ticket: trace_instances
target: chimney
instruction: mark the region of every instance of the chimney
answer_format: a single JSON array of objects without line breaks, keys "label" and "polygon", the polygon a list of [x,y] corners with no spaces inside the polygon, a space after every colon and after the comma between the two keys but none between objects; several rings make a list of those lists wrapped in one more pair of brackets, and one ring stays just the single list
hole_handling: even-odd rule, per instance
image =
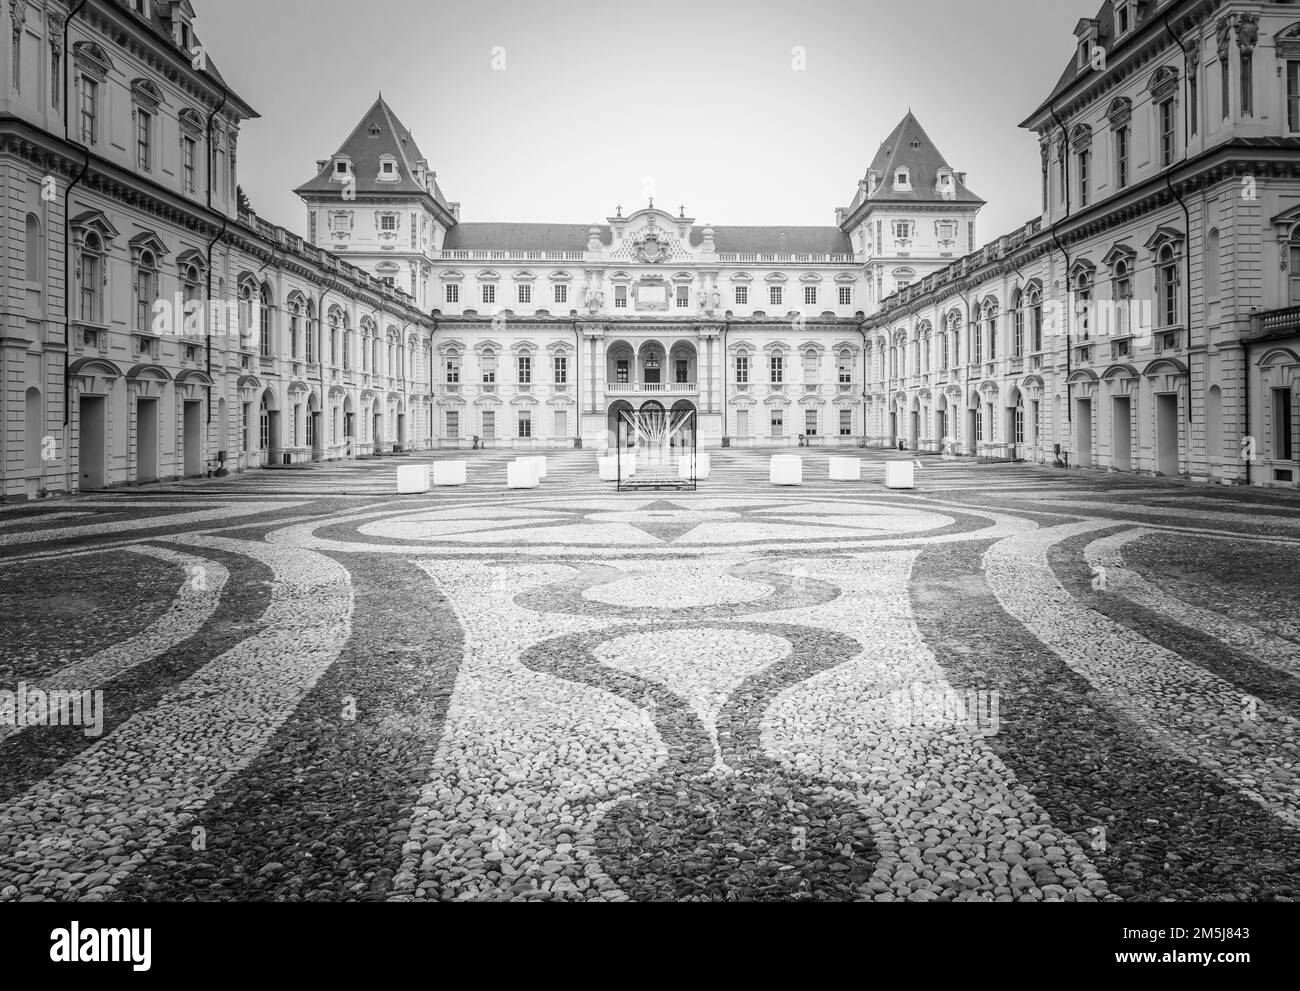
[{"label": "chimney", "polygon": [[963,172],[954,173],[956,180],[959,184],[965,185],[966,181],[967,173]]},{"label": "chimney", "polygon": [[322,171],[326,168],[329,163],[328,158],[323,160],[317,160],[317,166],[318,172]]}]

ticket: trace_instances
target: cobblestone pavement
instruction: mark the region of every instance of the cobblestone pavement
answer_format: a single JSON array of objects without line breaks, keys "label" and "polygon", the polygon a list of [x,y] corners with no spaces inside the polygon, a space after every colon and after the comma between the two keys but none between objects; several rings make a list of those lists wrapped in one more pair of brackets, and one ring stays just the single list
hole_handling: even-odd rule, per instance
[{"label": "cobblestone pavement", "polygon": [[885,490],[882,455],[866,454],[863,482],[827,482],[827,452],[807,451],[803,488],[771,487],[765,452],[713,452],[713,477],[694,493],[625,493],[597,481],[592,452],[551,453],[549,478],[535,491],[505,491],[505,453],[470,454],[469,486],[398,498],[395,460],[191,482],[0,510],[0,609],[5,621],[0,693],[0,900],[938,900],[943,901],[1290,900],[1300,894],[1300,607],[1300,499],[1280,493],[924,459],[915,492]]}]

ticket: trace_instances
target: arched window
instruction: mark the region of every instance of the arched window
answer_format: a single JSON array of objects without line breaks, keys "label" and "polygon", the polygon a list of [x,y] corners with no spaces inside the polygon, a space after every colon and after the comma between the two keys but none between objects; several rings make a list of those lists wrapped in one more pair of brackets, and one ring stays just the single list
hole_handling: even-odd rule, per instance
[{"label": "arched window", "polygon": [[339,309],[332,309],[328,315],[329,329],[329,362],[331,367],[338,367],[338,355],[340,324],[341,315]]},{"label": "arched window", "polygon": [[316,363],[316,330],[314,326],[315,317],[314,304],[309,303],[304,316],[304,358],[307,363]]},{"label": "arched window", "polygon": [[480,358],[480,362],[482,374],[482,380],[484,384],[492,384],[496,382],[497,364],[497,358],[495,350],[491,348],[485,348],[482,352]]},{"label": "arched window", "polygon": [[265,358],[271,357],[272,353],[273,321],[273,302],[269,286],[263,283],[260,290],[259,329],[259,347],[260,355]]},{"label": "arched window", "polygon": [[1043,349],[1043,310],[1042,291],[1040,286],[1034,284],[1027,293],[1030,312],[1031,345],[1033,353],[1040,353]]},{"label": "arched window", "polygon": [[849,350],[845,349],[839,353],[837,362],[839,383],[842,385],[851,385],[853,381],[854,366],[853,355]]},{"label": "arched window", "polygon": [[1092,274],[1085,270],[1080,270],[1075,277],[1075,294],[1077,326],[1081,340],[1086,341],[1090,340],[1092,329],[1091,324]]},{"label": "arched window", "polygon": [[1132,268],[1128,259],[1120,258],[1115,263],[1113,270],[1113,297],[1116,308],[1116,331],[1119,336],[1128,336],[1132,331],[1130,312],[1133,297]]},{"label": "arched window", "polygon": [[43,282],[45,255],[40,219],[34,214],[29,212],[26,216],[26,280],[33,285],[39,285]]},{"label": "arched window", "polygon": [[136,268],[135,291],[135,326],[137,330],[144,331],[150,329],[152,308],[159,295],[159,282],[156,256],[150,250],[145,250],[140,253]]},{"label": "arched window", "polygon": [[1178,293],[1179,289],[1179,269],[1178,258],[1173,245],[1166,244],[1159,249],[1157,257],[1157,290],[1159,302],[1161,326],[1175,326],[1179,321]]},{"label": "arched window", "polygon": [[976,362],[978,363],[983,360],[995,361],[997,356],[998,319],[999,309],[996,300],[988,299],[984,305],[983,314],[985,326],[984,330],[987,337],[987,358],[981,358],[978,353],[979,345],[977,340],[977,351]]},{"label": "arched window", "polygon": [[291,355],[293,360],[299,360],[302,355],[302,305],[300,301],[292,300],[289,310],[290,318],[290,333]]},{"label": "arched window", "polygon": [[102,241],[96,233],[90,231],[85,237],[82,247],[78,255],[77,275],[79,290],[78,316],[81,321],[90,323],[99,324],[103,322],[103,301],[106,284],[105,268]]},{"label": "arched window", "polygon": [[959,311],[953,310],[947,316],[948,334],[950,338],[952,366],[960,365],[960,337],[962,317]]},{"label": "arched window", "polygon": [[803,357],[804,375],[804,380],[806,384],[818,384],[820,376],[820,357],[815,350],[810,349],[805,352]]},{"label": "arched window", "polygon": [[204,331],[202,324],[203,313],[201,280],[202,274],[197,264],[189,263],[181,266],[180,275],[182,287],[183,309],[182,319],[187,334],[191,332],[200,333]]},{"label": "arched window", "polygon": [[1012,358],[1017,359],[1022,358],[1024,353],[1024,331],[1025,327],[1024,296],[1021,290],[1017,289],[1013,294],[1012,300],[1013,314],[1013,329]]},{"label": "arched window", "polygon": [[1220,234],[1218,229],[1212,229],[1207,236],[1205,256],[1205,282],[1207,299],[1214,299],[1220,296]]},{"label": "arched window", "polygon": [[351,357],[354,345],[354,333],[350,326],[350,323],[345,313],[343,321],[342,342],[342,366],[345,371],[351,370]]}]

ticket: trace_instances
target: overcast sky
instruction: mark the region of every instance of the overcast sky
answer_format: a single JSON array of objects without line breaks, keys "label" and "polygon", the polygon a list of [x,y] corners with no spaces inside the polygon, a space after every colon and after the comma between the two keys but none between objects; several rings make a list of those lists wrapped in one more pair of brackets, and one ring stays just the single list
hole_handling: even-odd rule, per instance
[{"label": "overcast sky", "polygon": [[[242,129],[240,181],[263,218],[305,232],[305,208],[290,190],[314,176],[316,160],[332,156],[381,91],[430,161],[449,200],[462,202],[462,220],[587,223],[644,206],[652,186],[657,204],[718,225],[833,225],[835,207],[848,205],[873,155],[910,106],[955,171],[968,172],[968,185],[988,203],[979,220],[980,242],[1011,231],[1039,212],[1039,158],[1036,137],[1016,126],[1045,98],[1072,54],[1074,25],[1099,4],[1041,0],[541,0],[195,0],[198,35],[232,87],[262,115]],[[806,69],[796,72],[799,46]]]}]

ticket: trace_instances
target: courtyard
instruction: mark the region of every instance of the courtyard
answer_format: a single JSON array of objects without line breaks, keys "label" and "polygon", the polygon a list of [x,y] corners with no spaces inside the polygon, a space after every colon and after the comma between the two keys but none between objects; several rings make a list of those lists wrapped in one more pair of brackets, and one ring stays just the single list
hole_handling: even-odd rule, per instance
[{"label": "courtyard", "polygon": [[[397,497],[397,459],[262,472],[0,508],[0,602],[5,630],[0,694],[0,901],[456,901],[1278,901],[1300,896],[1300,502],[1285,493],[923,458],[913,492],[883,487],[884,454],[865,453],[863,482],[828,482],[826,454],[807,450],[803,487],[770,486],[765,451],[714,451],[712,477],[692,493],[621,493],[597,478],[594,452],[550,452],[548,477],[536,491],[506,491],[506,452],[470,453],[467,486]],[[59,691],[85,704],[74,726],[37,702]]]}]

